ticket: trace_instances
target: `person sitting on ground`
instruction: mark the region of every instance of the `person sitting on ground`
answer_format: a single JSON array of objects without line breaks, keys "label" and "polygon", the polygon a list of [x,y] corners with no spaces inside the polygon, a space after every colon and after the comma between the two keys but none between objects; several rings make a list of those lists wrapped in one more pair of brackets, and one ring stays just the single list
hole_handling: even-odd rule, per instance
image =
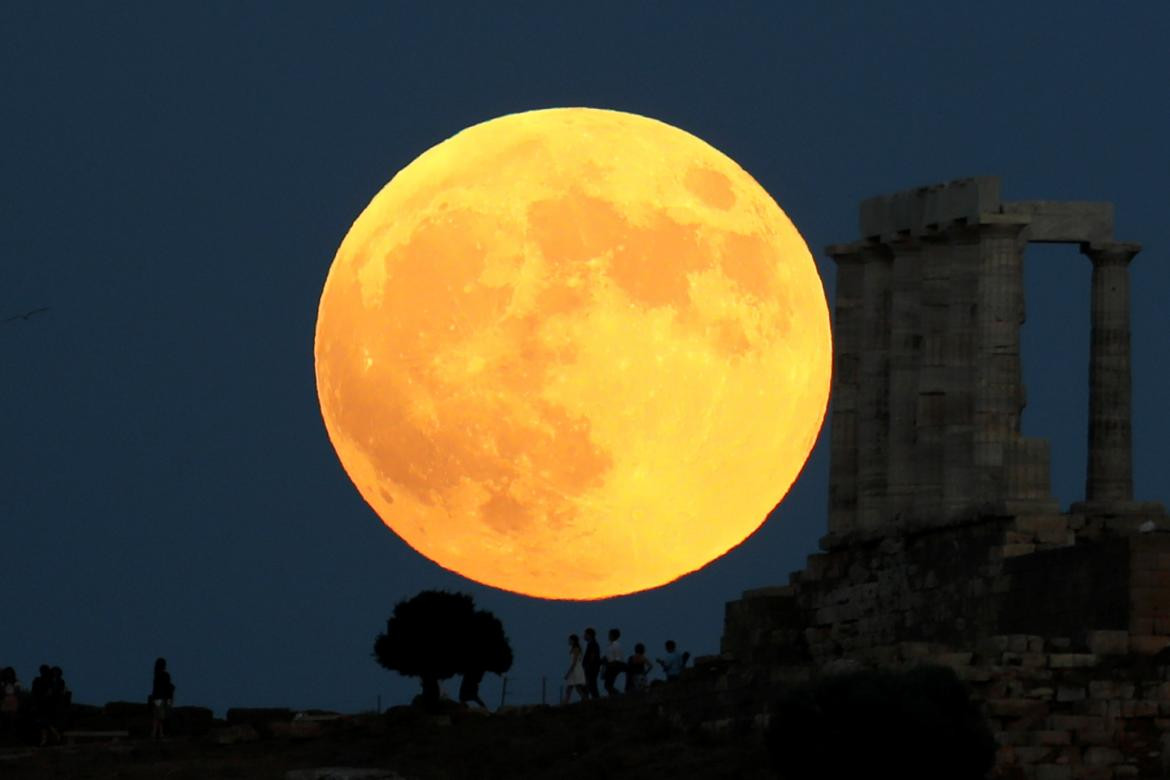
[{"label": "person sitting on ground", "polygon": [[620,644],[620,629],[612,628],[608,631],[609,644],[607,648],[605,661],[604,682],[605,690],[609,696],[616,696],[619,692],[615,685],[617,677],[624,672],[624,662]]},{"label": "person sitting on ground", "polygon": [[165,658],[160,657],[155,661],[152,688],[149,700],[151,708],[152,719],[151,739],[162,739],[165,735],[165,726],[172,710],[175,687],[167,670]]},{"label": "person sitting on ground", "polygon": [[636,643],[634,653],[628,658],[626,666],[626,684],[625,689],[627,693],[643,691],[647,686],[647,676],[652,666],[645,654],[645,646],[641,643]]},{"label": "person sitting on ground", "polygon": [[587,688],[582,656],[583,654],[579,638],[576,634],[571,634],[568,639],[569,647],[570,663],[564,677],[564,689],[562,697],[562,704],[568,704],[571,699],[571,694],[575,689],[580,700],[584,701],[589,697]]},{"label": "person sitting on ground", "polygon": [[690,656],[689,652],[678,654],[676,643],[672,640],[665,641],[666,658],[659,658],[657,663],[661,666],[668,682],[678,679]]}]

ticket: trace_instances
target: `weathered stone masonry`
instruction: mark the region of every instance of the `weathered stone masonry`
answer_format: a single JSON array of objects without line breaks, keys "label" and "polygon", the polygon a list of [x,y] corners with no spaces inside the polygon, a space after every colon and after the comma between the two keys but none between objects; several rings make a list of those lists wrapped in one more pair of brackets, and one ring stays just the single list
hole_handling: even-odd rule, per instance
[{"label": "weathered stone masonry", "polygon": [[[853,664],[896,667],[925,662],[947,663],[968,681],[991,719],[1000,747],[996,776],[1046,779],[1162,777],[1170,758],[1170,532],[1165,511],[1159,504],[1134,502],[1132,482],[1128,264],[1141,247],[1113,240],[1110,203],[1003,202],[995,179],[979,177],[863,201],[860,240],[827,249],[837,264],[834,373],[830,431],[829,533],[805,567],[785,585],[755,590],[728,604],[722,650],[750,677],[782,679]],[[1028,242],[1076,243],[1088,259],[1084,271],[1092,275],[1090,390],[1085,498],[1063,513],[1049,492],[1048,442],[1020,436],[1020,417],[1026,402],[1020,362],[1020,327],[1024,320],[1023,261]]]}]

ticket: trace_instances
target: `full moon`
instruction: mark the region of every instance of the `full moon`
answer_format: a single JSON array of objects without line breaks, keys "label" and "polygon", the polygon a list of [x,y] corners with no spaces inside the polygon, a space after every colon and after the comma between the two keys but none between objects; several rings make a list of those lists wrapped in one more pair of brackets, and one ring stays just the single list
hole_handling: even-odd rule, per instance
[{"label": "full moon", "polygon": [[731,159],[695,136],[657,120],[611,110],[564,108],[515,113],[472,126],[426,151],[392,178],[361,213],[340,245],[323,287],[315,335],[315,366],[320,407],[329,437],[347,474],[382,521],[415,550],[446,569],[495,588],[548,599],[598,599],[654,588],[697,570],[747,539],[788,492],[815,443],[824,418],[831,370],[831,335],[824,289],[809,250],[791,221],[761,186]]}]

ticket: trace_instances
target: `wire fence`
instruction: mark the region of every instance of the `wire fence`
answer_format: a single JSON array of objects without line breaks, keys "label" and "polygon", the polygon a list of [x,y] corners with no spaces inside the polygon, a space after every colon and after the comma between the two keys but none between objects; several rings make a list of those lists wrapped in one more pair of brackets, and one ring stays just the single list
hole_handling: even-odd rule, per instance
[{"label": "wire fence", "polygon": [[551,680],[546,676],[520,676],[504,675],[500,678],[498,707],[542,704],[543,705],[560,703],[562,690],[561,680]]}]

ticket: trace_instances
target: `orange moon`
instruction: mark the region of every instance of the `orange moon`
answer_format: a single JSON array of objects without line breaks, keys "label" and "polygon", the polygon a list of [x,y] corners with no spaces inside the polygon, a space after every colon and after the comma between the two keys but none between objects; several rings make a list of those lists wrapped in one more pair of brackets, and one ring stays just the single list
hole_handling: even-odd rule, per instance
[{"label": "orange moon", "polygon": [[565,107],[512,114],[472,126],[423,153],[391,179],[354,222],[335,256],[320,301],[315,340],[316,379],[323,420],[344,469],[381,520],[421,555],[472,580],[505,590],[550,599],[599,599],[658,587],[708,564],[753,533],[787,492],[813,448],[825,414],[831,369],[831,336],[824,288],[806,244],[784,212],[753,178],[722,152],[676,127],[631,113]]}]

